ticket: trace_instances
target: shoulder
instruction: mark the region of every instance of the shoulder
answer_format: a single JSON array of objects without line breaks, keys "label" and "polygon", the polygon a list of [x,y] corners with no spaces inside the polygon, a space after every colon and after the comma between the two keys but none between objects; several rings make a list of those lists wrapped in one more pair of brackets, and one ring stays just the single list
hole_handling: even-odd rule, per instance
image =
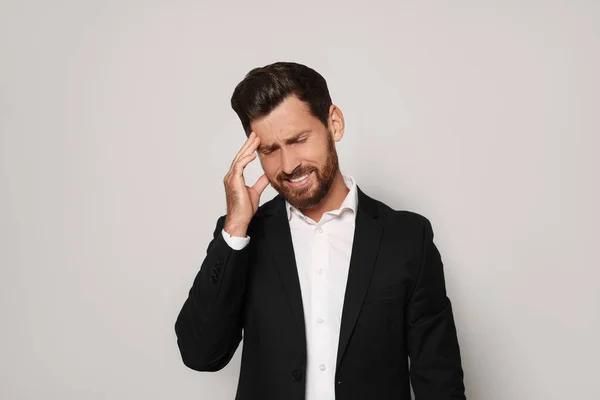
[{"label": "shoulder", "polygon": [[384,202],[371,197],[363,193],[361,193],[362,200],[370,203],[369,206],[376,209],[377,216],[380,223],[386,228],[391,228],[400,229],[404,231],[416,232],[424,234],[432,230],[430,220],[422,214],[411,210],[393,208]]},{"label": "shoulder", "polygon": [[271,199],[265,202],[261,205],[259,207],[253,218],[253,222],[258,222],[267,217],[282,211],[285,209],[285,201],[282,196],[278,194]]}]

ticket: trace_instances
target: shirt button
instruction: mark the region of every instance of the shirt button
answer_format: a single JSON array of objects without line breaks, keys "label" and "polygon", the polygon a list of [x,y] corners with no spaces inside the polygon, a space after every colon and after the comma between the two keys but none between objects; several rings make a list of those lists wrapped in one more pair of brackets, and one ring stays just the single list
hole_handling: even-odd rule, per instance
[{"label": "shirt button", "polygon": [[320,325],[321,324],[324,322],[324,319],[320,317],[317,319],[317,321]]},{"label": "shirt button", "polygon": [[325,365],[321,364],[323,365],[319,365],[321,366],[319,367],[321,371],[325,371],[326,368]]},{"label": "shirt button", "polygon": [[292,376],[295,381],[299,381],[302,380],[303,376],[302,371],[300,370],[296,369],[292,371]]},{"label": "shirt button", "polygon": [[320,227],[319,226],[316,230],[317,233],[321,234],[323,233],[323,229]]},{"label": "shirt button", "polygon": [[317,271],[318,276],[319,275],[322,275],[323,274],[323,270],[319,268]]}]

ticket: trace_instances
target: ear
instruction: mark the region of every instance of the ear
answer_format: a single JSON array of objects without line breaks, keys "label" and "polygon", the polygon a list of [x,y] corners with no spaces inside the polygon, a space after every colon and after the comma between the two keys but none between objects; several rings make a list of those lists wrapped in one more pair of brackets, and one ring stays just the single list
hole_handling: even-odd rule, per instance
[{"label": "ear", "polygon": [[334,141],[337,142],[341,140],[343,136],[344,132],[345,125],[344,118],[343,114],[340,108],[333,104],[329,108],[329,116],[328,121],[331,133]]}]

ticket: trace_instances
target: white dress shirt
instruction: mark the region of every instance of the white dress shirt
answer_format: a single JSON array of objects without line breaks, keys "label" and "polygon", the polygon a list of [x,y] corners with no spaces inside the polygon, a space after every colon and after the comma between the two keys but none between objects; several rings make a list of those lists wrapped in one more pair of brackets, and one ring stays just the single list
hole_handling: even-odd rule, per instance
[{"label": "white dress shirt", "polygon": [[[318,224],[286,201],[286,206],[299,278],[305,319],[307,346],[306,400],[335,400],[335,371],[343,305],[354,235],[356,213],[358,202],[358,194],[355,181],[352,176],[344,175],[344,182],[350,191],[338,209],[324,213]],[[229,246],[236,250],[241,250],[249,243],[250,238],[232,237],[223,230],[222,234]]]}]

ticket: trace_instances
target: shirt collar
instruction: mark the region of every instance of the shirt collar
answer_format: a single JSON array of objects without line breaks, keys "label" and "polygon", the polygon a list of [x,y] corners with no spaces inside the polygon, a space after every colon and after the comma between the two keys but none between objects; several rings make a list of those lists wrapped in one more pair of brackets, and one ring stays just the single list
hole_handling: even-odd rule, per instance
[{"label": "shirt collar", "polygon": [[[352,176],[348,175],[343,175],[344,182],[347,187],[349,191],[346,197],[339,208],[328,212],[333,213],[339,215],[343,211],[347,209],[352,210],[355,217],[358,204],[358,192],[356,182]],[[293,212],[303,215],[301,211],[297,209],[293,206],[286,200],[285,202],[288,220],[290,220]]]}]

